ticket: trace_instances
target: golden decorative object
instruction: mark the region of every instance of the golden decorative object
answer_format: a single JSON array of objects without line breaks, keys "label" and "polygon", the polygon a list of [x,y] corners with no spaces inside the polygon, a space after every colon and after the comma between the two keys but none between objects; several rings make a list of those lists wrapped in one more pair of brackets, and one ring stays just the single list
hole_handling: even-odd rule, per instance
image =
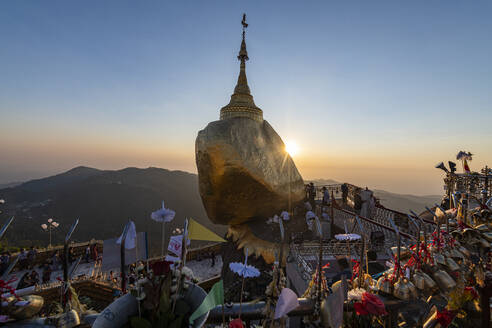
[{"label": "golden decorative object", "polygon": [[422,276],[423,276],[425,281],[425,285],[427,289],[433,289],[437,287],[436,283],[430,276],[423,272],[421,272]]},{"label": "golden decorative object", "polygon": [[352,283],[353,288],[362,287],[362,288],[366,288],[374,286],[375,282],[373,278],[368,274],[364,274],[363,277],[362,285],[363,286],[359,285],[359,277],[355,278]]},{"label": "golden decorative object", "polygon": [[462,246],[461,245],[458,249],[458,251],[462,253],[463,254],[465,258],[470,258],[471,254],[469,250]]},{"label": "golden decorative object", "polygon": [[485,232],[489,231],[489,229],[488,225],[484,224],[479,224],[481,225],[476,226],[475,229],[481,232]]},{"label": "golden decorative object", "polygon": [[[426,283],[426,274],[419,270],[416,270],[412,277],[415,287],[421,290],[425,290],[427,286]],[[431,278],[427,276],[429,279]]]},{"label": "golden decorative object", "polygon": [[80,325],[80,318],[78,314],[75,310],[71,310],[61,315],[58,321],[57,327],[62,328],[72,328],[77,326]]},{"label": "golden decorative object", "polygon": [[453,279],[446,271],[442,270],[438,270],[432,274],[439,287],[444,290],[449,290],[455,287],[456,283]]},{"label": "golden decorative object", "polygon": [[245,70],[245,62],[249,59],[246,47],[245,35],[243,34],[238,60],[240,61],[240,71],[236,87],[229,103],[229,104],[223,107],[220,112],[220,119],[224,120],[237,117],[245,117],[259,122],[263,121],[263,111],[255,105],[250,89],[247,82],[247,78]]},{"label": "golden decorative object", "polygon": [[489,242],[483,238],[478,238],[478,243],[481,248],[490,248],[490,242]]},{"label": "golden decorative object", "polygon": [[457,248],[452,248],[449,253],[451,258],[461,260],[463,259],[463,254],[456,249]]},{"label": "golden decorative object", "polygon": [[433,258],[435,262],[436,263],[442,265],[446,265],[446,261],[444,256],[441,254],[436,252],[435,254],[434,252]]},{"label": "golden decorative object", "polygon": [[10,313],[8,313],[17,319],[27,319],[32,317],[38,313],[44,305],[44,301],[43,297],[35,295],[22,296],[22,300],[30,303],[25,306],[18,307],[14,306],[15,310]]},{"label": "golden decorative object", "polygon": [[414,284],[409,280],[407,280],[409,289],[410,290],[411,298],[416,298],[420,295],[418,295],[418,291]]},{"label": "golden decorative object", "polygon": [[405,278],[401,279],[399,279],[395,284],[393,290],[393,296],[402,300],[409,300],[413,298],[416,293],[415,286]]},{"label": "golden decorative object", "polygon": [[482,237],[488,241],[488,242],[492,242],[492,232],[483,232],[482,235]]},{"label": "golden decorative object", "polygon": [[385,274],[378,279],[376,286],[378,291],[387,294],[392,294],[393,288],[393,286],[387,275]]},{"label": "golden decorative object", "polygon": [[460,268],[456,262],[450,257],[447,257],[446,260],[446,266],[452,271],[458,271]]}]

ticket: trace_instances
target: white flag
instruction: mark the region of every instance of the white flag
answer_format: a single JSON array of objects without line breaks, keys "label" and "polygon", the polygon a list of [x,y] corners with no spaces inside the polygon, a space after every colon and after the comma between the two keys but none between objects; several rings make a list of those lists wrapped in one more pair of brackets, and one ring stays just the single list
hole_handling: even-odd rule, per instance
[{"label": "white flag", "polygon": [[278,319],[286,315],[291,311],[297,307],[299,306],[299,304],[297,296],[294,291],[288,288],[283,288],[279,297],[277,303],[274,316],[274,319]]},{"label": "white flag", "polygon": [[174,236],[171,236],[170,239],[168,247],[168,250],[180,257],[182,252],[182,235],[178,235]]},{"label": "white flag", "polygon": [[[132,249],[136,247],[136,242],[137,236],[136,229],[135,225],[133,221],[130,221],[129,224],[128,230],[126,235],[125,244],[125,248],[128,249]],[[123,234],[117,239],[117,244],[121,244],[122,238],[123,238]]]},{"label": "white flag", "polygon": [[[168,250],[172,252],[178,256],[179,257],[181,257],[182,249],[182,243],[183,235],[178,235],[174,236],[171,236],[170,239],[168,247]],[[189,239],[187,242],[187,245],[191,244],[190,243]]]}]

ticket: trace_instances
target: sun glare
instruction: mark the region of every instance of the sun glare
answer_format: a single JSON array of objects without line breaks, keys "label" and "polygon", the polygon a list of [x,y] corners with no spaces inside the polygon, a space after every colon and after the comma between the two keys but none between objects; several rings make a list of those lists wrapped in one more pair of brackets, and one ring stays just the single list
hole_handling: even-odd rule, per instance
[{"label": "sun glare", "polygon": [[285,150],[289,155],[294,156],[299,153],[299,148],[297,144],[293,141],[287,141],[285,144]]}]

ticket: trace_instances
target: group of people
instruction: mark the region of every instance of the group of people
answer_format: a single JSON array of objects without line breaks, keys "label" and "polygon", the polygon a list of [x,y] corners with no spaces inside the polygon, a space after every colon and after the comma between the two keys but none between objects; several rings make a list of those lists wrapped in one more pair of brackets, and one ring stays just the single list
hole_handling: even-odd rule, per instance
[{"label": "group of people", "polygon": [[364,217],[371,218],[374,213],[376,203],[376,199],[373,192],[366,187],[365,189],[357,188],[354,193],[354,209],[357,214]]},{"label": "group of people", "polygon": [[18,284],[17,285],[16,289],[21,289],[33,286],[39,284],[39,275],[36,270],[32,270],[31,272],[26,272],[21,278]]},{"label": "group of people", "polygon": [[[39,264],[38,253],[34,247],[30,247],[29,250],[22,248],[18,255],[18,261],[15,270],[20,271],[28,270],[21,278],[17,286],[17,289],[28,287],[41,283],[46,283],[50,282],[52,273],[55,271],[61,270],[63,266],[63,261],[64,253],[56,249],[43,263]],[[88,262],[101,260],[96,244],[89,244],[85,252],[85,260]],[[0,275],[4,274],[11,264],[11,256],[10,252],[6,251],[0,255]],[[77,260],[77,257],[72,246],[71,248],[70,246],[68,254],[68,261],[70,265]],[[36,271],[38,263],[41,274]]]},{"label": "group of people", "polygon": [[90,244],[86,247],[84,259],[88,264],[91,261],[93,261],[97,263],[102,260],[100,257],[97,247],[97,244]]},{"label": "group of people", "polygon": [[[317,191],[316,187],[313,182],[312,182],[305,186],[305,201],[310,203],[312,209],[315,209],[316,205],[316,201]],[[324,206],[329,206],[331,198],[330,197],[330,193],[327,187],[323,186],[321,190],[322,194],[322,199],[321,204]],[[347,183],[341,184],[342,200],[345,205],[346,204],[349,190]]]},{"label": "group of people", "polygon": [[[332,201],[330,193],[327,187],[323,186],[321,189],[322,197],[321,202],[316,202],[317,189],[313,182],[307,184],[305,188],[305,199],[306,221],[309,231],[313,231],[313,225],[316,215],[321,215],[320,219],[326,221],[330,220],[328,209]],[[353,208],[358,215],[370,218],[374,215],[374,213],[377,201],[373,192],[366,187],[365,189],[359,188],[354,189],[352,194]],[[348,204],[349,195],[350,189],[348,183],[343,183],[340,188],[343,204]]]},{"label": "group of people", "polygon": [[36,260],[37,252],[32,245],[29,250],[29,251],[26,252],[26,250],[22,248],[18,256],[19,269],[21,270],[32,269]]}]

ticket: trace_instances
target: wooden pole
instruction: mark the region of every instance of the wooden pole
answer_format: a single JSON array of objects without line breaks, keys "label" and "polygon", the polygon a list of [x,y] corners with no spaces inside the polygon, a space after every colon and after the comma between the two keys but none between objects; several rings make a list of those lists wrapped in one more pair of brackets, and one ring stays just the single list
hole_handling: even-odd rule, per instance
[{"label": "wooden pole", "polygon": [[240,295],[240,302],[239,315],[239,319],[241,318],[242,304],[242,300],[244,288],[245,278],[246,277],[242,276],[242,281]]},{"label": "wooden pole", "polygon": [[221,306],[222,310],[222,327],[225,328],[226,328],[225,315],[224,307],[224,303],[223,302]]},{"label": "wooden pole", "polygon": [[162,235],[161,248],[161,257],[164,257],[164,250],[166,234],[165,231],[165,221],[163,221],[162,224],[162,233],[161,237]]},{"label": "wooden pole", "polygon": [[186,263],[187,249],[187,245],[188,223],[188,219],[186,219],[182,238],[182,243],[181,262],[179,268],[179,275],[177,283],[177,287],[176,296],[173,302],[172,311],[173,314],[175,309],[175,308],[178,297],[181,289],[182,271],[182,270]]},{"label": "wooden pole", "polygon": [[334,231],[334,207],[335,201],[334,203],[334,198],[333,189],[331,192],[330,217],[330,237],[329,235],[330,239],[333,235]]},{"label": "wooden pole", "polygon": [[318,225],[319,239],[319,249],[318,270],[318,287],[317,285],[318,292],[317,299],[319,307],[321,304],[321,296],[322,276],[322,268],[323,248],[323,238],[322,234],[321,225],[318,218],[317,227]]},{"label": "wooden pole", "polygon": [[365,244],[365,238],[366,237],[362,236],[362,244],[360,256],[359,271],[359,288],[362,288],[363,278],[363,263]]}]

